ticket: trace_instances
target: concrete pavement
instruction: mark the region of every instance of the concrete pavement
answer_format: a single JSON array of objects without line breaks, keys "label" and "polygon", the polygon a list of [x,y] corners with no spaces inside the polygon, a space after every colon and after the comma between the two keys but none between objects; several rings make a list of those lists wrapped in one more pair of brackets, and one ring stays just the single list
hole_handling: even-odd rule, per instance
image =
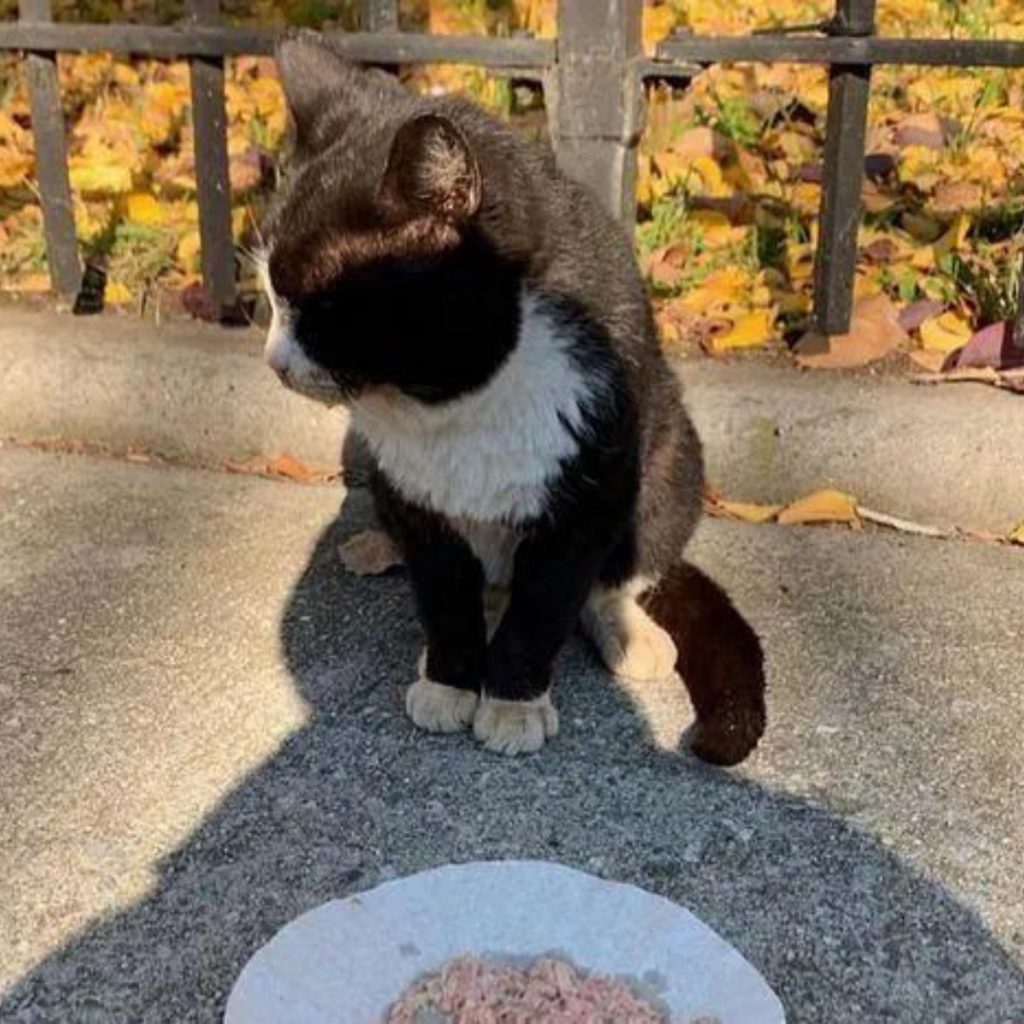
[{"label": "concrete pavement", "polygon": [[563,734],[539,756],[513,761],[483,753],[466,737],[421,736],[403,716],[401,696],[418,652],[419,634],[402,574],[358,580],[339,571],[336,541],[371,521],[365,494],[337,489],[4,448],[0,458],[0,1021],[214,1021],[243,961],[283,923],[315,904],[431,865],[482,858],[542,857],[646,887],[687,905],[742,951],[777,989],[792,1022],[1015,1024],[1024,1020],[1024,808],[1019,798],[1023,761],[1021,550],[875,534],[706,522],[694,546],[693,558],[726,585],[764,640],[771,688],[769,732],[755,757],[733,773],[711,770],[674,749],[690,715],[678,683],[625,691],[609,683],[580,642],[563,656],[558,692]]},{"label": "concrete pavement", "polygon": [[[787,502],[813,489],[829,485],[850,491],[871,508],[928,523],[1005,533],[1024,518],[1024,398],[973,383],[927,388],[863,374],[805,373],[747,362],[728,364],[709,359],[679,363],[689,404],[706,447],[709,480],[728,497],[748,501]],[[285,391],[262,363],[260,331],[220,328],[178,321],[158,327],[131,317],[73,317],[8,308],[0,315],[0,437],[71,437],[123,448],[134,446],[181,458],[215,462],[288,452],[308,462],[336,466],[344,417]]]}]

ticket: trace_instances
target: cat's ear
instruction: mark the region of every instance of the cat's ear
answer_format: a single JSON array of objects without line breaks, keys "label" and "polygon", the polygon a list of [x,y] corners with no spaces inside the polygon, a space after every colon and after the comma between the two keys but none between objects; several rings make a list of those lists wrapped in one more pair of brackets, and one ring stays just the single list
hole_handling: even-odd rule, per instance
[{"label": "cat's ear", "polygon": [[318,138],[317,128],[325,116],[342,109],[346,98],[357,85],[363,72],[344,61],[314,33],[305,30],[285,37],[276,47],[275,56],[288,108],[294,124],[298,148],[314,149]]},{"label": "cat's ear", "polygon": [[414,214],[431,214],[455,224],[464,222],[474,215],[481,203],[482,187],[478,162],[465,135],[451,120],[437,114],[427,113],[412,118],[400,126],[391,147],[381,187],[383,195],[389,205]]}]

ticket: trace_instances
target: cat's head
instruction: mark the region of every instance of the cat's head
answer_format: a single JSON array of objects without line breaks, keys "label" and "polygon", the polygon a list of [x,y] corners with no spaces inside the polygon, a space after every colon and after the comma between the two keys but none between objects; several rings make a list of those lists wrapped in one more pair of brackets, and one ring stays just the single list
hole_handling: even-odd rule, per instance
[{"label": "cat's head", "polygon": [[296,391],[330,404],[354,399],[369,388],[392,387],[424,401],[443,401],[484,381],[514,342],[522,255],[502,240],[501,170],[494,154],[507,145],[502,128],[459,101],[432,101],[415,97],[382,72],[354,69],[317,38],[300,37],[282,42],[277,57],[294,131],[293,157],[265,224],[263,276],[273,313],[264,354],[283,382]]}]

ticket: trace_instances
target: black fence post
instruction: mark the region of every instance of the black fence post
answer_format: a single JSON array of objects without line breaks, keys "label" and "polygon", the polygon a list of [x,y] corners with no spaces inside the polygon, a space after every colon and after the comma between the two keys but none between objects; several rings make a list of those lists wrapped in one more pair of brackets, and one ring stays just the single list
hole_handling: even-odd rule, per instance
[{"label": "black fence post", "polygon": [[569,175],[593,189],[611,212],[631,225],[635,214],[636,149],[642,125],[643,86],[638,67],[642,55],[641,30],[643,0],[558,0],[557,66],[546,91],[552,110],[552,135],[560,167]]},{"label": "black fence post", "polygon": [[[69,176],[66,130],[61,104],[56,56],[52,53],[29,53],[25,60],[25,70],[30,102],[35,151],[35,163],[44,227],[49,272],[53,288],[65,298],[73,298],[78,292],[82,278]],[[50,0],[19,0],[19,19],[28,22],[49,22],[52,15]]]},{"label": "black fence post", "polygon": [[[195,157],[195,170],[201,246],[201,264],[204,288],[209,298],[221,312],[234,303],[236,296],[235,254],[232,233],[230,184],[227,145],[227,124],[224,77],[224,58],[200,56],[189,59]],[[220,0],[188,0],[186,9],[193,24],[214,24],[219,20]]]},{"label": "black fence post", "polygon": [[360,0],[360,26],[364,31],[377,32],[397,31],[399,26],[397,0]]},{"label": "black fence post", "polygon": [[[861,195],[864,173],[865,145],[871,65],[829,66],[829,91],[822,199],[819,217],[819,233],[814,275],[815,314],[819,334],[825,336],[847,332],[851,321],[856,268],[858,231],[861,218]],[[876,0],[837,0],[835,17],[831,24],[831,33],[838,36],[863,37],[873,35]]]},{"label": "black fence post", "polygon": [[1015,324],[1013,330],[1013,339],[1015,347],[1024,353],[1024,255],[1022,255],[1018,284],[1017,309]]}]

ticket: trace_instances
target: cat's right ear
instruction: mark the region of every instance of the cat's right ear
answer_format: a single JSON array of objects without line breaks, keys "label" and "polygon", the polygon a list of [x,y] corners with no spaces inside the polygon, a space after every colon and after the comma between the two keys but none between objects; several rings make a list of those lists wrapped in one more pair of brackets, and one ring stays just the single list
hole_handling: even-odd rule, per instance
[{"label": "cat's right ear", "polygon": [[295,129],[296,146],[300,149],[315,149],[318,125],[326,113],[337,108],[338,100],[352,86],[353,76],[359,73],[324,44],[315,33],[306,31],[288,35],[277,44],[275,56],[286,101]]}]

